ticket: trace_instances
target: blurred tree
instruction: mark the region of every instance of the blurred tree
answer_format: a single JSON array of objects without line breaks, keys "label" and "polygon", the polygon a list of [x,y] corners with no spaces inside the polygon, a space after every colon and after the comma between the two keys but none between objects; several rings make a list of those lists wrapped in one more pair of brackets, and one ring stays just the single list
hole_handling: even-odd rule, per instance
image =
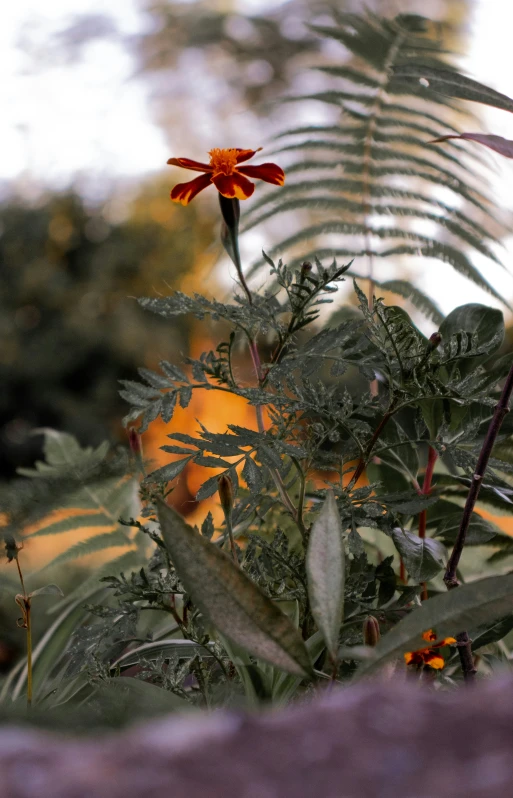
[{"label": "blurred tree", "polygon": [[0,477],[11,476],[16,466],[31,464],[39,451],[41,439],[30,434],[35,427],[51,426],[73,432],[83,443],[98,444],[103,438],[124,437],[120,420],[127,408],[117,395],[117,379],[133,378],[137,363],[155,364],[178,350],[186,353],[188,345],[187,322],[178,319],[169,337],[169,324],[143,312],[132,297],[157,291],[165,284],[176,289],[190,272],[212,267],[216,253],[208,250],[212,241],[214,217],[203,206],[200,219],[192,211],[185,220],[180,209],[169,202],[167,183],[143,188],[129,208],[126,221],[113,222],[115,199],[101,208],[89,209],[75,193],[52,196],[35,208],[13,200],[0,207],[0,378],[2,389],[0,393]]}]

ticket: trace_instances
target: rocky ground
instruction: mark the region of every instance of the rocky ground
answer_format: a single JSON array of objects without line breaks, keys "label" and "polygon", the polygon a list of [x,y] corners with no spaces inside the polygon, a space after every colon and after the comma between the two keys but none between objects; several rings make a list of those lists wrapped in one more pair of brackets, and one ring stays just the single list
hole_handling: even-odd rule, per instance
[{"label": "rocky ground", "polygon": [[513,680],[503,679],[448,693],[401,682],[363,683],[329,694],[302,706],[256,715],[232,713],[170,717],[121,732],[84,740],[16,727],[0,727],[0,798],[368,798],[478,798],[502,798],[513,793]]}]

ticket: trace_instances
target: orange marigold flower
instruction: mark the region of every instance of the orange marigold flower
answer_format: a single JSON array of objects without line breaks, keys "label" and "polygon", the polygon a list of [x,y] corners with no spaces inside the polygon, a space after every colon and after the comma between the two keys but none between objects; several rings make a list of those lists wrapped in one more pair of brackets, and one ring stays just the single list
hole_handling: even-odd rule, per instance
[{"label": "orange marigold flower", "polygon": [[186,205],[201,191],[213,183],[223,196],[233,199],[247,199],[254,193],[254,184],[248,178],[257,178],[276,185],[283,186],[285,179],[284,171],[274,163],[266,163],[255,166],[238,166],[252,157],[263,148],[256,150],[250,150],[238,148],[224,149],[216,148],[209,151],[210,163],[206,164],[185,158],[169,158],[168,164],[203,173],[193,180],[176,185],[171,192],[171,200]]},{"label": "orange marigold flower", "polygon": [[431,629],[422,634],[423,639],[430,643],[430,646],[413,652],[408,652],[404,654],[406,664],[419,667],[427,665],[434,669],[442,669],[445,664],[443,657],[439,654],[438,649],[450,644],[456,643],[456,639],[452,637],[445,638],[436,643],[437,637],[434,631]]}]

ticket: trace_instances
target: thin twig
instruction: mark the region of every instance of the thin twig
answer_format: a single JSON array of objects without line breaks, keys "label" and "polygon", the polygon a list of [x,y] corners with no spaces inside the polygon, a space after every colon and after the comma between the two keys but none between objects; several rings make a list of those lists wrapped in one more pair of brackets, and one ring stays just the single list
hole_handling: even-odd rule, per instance
[{"label": "thin twig", "polygon": [[[419,495],[430,495],[433,474],[438,454],[434,448],[430,446],[428,452],[428,460],[424,477],[423,485]],[[423,509],[419,515],[419,538],[424,539],[426,534],[427,518],[427,509]],[[426,582],[422,582],[422,601],[424,601],[428,598]]]},{"label": "thin twig", "polygon": [[373,449],[383,430],[391,417],[396,411],[396,400],[393,399],[388,409],[382,418],[377,427],[365,450],[364,455],[359,459],[358,463],[349,483],[348,488],[354,487],[362,474],[366,466]]},{"label": "thin twig", "polygon": [[[494,445],[504,419],[510,409],[509,404],[513,390],[513,364],[509,372],[491,421],[478,459],[465,505],[458,533],[447,567],[444,577],[444,581],[448,590],[458,587],[457,569],[465,543],[470,522]],[[466,631],[457,634],[458,649],[464,677],[468,681],[473,680],[476,672],[472,655],[471,642]]]}]

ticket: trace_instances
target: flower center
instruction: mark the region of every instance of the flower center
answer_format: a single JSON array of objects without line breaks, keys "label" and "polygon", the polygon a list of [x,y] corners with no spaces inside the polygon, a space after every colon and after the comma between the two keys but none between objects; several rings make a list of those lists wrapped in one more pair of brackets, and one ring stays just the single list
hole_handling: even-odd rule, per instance
[{"label": "flower center", "polygon": [[232,175],[237,164],[237,150],[233,148],[231,149],[225,149],[215,148],[209,151],[210,161],[210,165],[212,166],[214,174],[219,174]]}]

